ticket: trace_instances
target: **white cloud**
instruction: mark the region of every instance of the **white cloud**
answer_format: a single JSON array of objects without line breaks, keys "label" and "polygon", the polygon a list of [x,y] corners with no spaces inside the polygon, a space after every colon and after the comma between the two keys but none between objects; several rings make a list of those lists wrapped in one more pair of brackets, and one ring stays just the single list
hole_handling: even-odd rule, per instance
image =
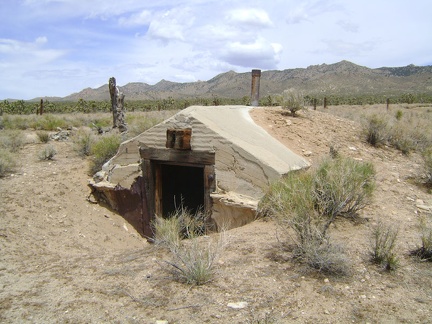
[{"label": "white cloud", "polygon": [[141,11],[133,14],[127,17],[120,17],[118,22],[120,26],[125,27],[132,27],[137,26],[148,25],[151,21],[152,15],[151,11],[147,10],[143,10]]},{"label": "white cloud", "polygon": [[359,26],[356,24],[352,22],[345,20],[339,20],[338,22],[337,20],[337,25],[338,25],[343,29],[346,31],[354,33],[357,33],[359,30]]},{"label": "white cloud", "polygon": [[152,38],[161,40],[165,42],[172,40],[178,40],[182,41],[185,40],[185,30],[192,26],[195,19],[191,11],[187,8],[183,9],[175,8],[157,15],[150,23],[147,35]]},{"label": "white cloud", "polygon": [[295,24],[300,23],[304,21],[311,21],[315,17],[327,13],[331,12],[340,11],[344,9],[344,7],[336,2],[329,0],[320,0],[316,1],[307,1],[303,2],[299,5],[290,11],[288,14],[287,22],[290,24]]},{"label": "white cloud", "polygon": [[261,9],[257,9],[251,8],[253,9],[236,9],[229,11],[226,17],[227,21],[231,23],[255,27],[272,27],[273,23],[269,17],[266,11]]},{"label": "white cloud", "polygon": [[[25,64],[31,63],[31,62],[40,64],[48,62],[56,59],[60,57],[66,53],[62,50],[48,49],[42,47],[49,41],[46,37],[37,37],[34,42],[24,42],[16,40],[10,39],[0,39],[0,53],[6,54],[9,61],[12,62],[21,62]],[[17,61],[23,57],[31,61]]]},{"label": "white cloud", "polygon": [[255,67],[265,69],[275,69],[280,58],[279,55],[282,49],[282,44],[270,43],[265,39],[260,37],[254,43],[246,43],[234,42],[227,44],[227,48],[222,51],[221,58],[234,65],[244,67]]}]

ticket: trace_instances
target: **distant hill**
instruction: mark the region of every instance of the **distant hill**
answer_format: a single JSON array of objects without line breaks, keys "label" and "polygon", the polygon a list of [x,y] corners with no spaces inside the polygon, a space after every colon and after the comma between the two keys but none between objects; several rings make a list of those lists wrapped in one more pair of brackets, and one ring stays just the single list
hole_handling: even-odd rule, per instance
[{"label": "distant hill", "polygon": [[[355,64],[348,61],[343,61],[333,64],[312,65],[306,68],[289,69],[281,71],[275,70],[263,71],[261,76],[260,89],[261,97],[271,94],[279,94],[288,89],[298,90],[310,95],[324,94],[331,95],[355,95],[372,94],[395,95],[403,93],[432,93],[432,66],[418,66],[410,65],[403,67],[384,67],[373,69]],[[238,73],[230,71],[218,75],[207,81],[203,81],[184,83],[179,83],[162,80],[154,85],[135,82],[119,87],[125,95],[127,100],[164,99],[169,97],[176,98],[191,98],[216,96],[226,98],[239,98],[250,95],[251,79],[251,73]],[[97,101],[109,100],[108,84],[95,89],[87,88],[79,92],[56,100],[69,101],[76,101],[81,98],[88,101],[93,100]]]}]

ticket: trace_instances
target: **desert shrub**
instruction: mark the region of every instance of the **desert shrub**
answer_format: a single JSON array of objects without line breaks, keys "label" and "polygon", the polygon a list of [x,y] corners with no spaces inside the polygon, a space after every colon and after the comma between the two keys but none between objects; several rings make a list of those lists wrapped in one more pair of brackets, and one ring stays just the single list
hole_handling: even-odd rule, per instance
[{"label": "desert shrub", "polygon": [[399,260],[394,250],[396,246],[396,242],[398,234],[398,230],[390,226],[385,225],[381,222],[372,230],[371,253],[371,260],[375,263],[383,266],[385,270],[389,271],[394,270],[398,267]]},{"label": "desert shrub", "polygon": [[428,261],[432,262],[432,224],[431,220],[424,216],[420,220],[419,225],[421,244],[421,246],[411,251],[410,254],[417,257],[423,261]]},{"label": "desert shrub", "polygon": [[36,133],[40,141],[40,142],[45,143],[47,143],[49,140],[49,133],[45,131],[39,130],[41,131],[37,131]]},{"label": "desert shrub", "polygon": [[420,127],[415,127],[407,122],[399,122],[389,129],[388,140],[389,144],[393,147],[399,150],[404,154],[408,154],[414,151],[422,151],[426,148],[431,144],[424,130]]},{"label": "desert shrub", "polygon": [[283,92],[282,97],[282,107],[289,110],[292,116],[296,116],[297,112],[303,109],[304,109],[304,99],[302,95],[298,92],[287,90]]},{"label": "desert shrub", "polygon": [[98,172],[106,162],[116,154],[120,145],[121,141],[120,136],[116,134],[112,134],[114,135],[103,136],[99,141],[95,142],[92,149],[93,159],[91,162],[90,169],[91,174]]},{"label": "desert shrub", "polygon": [[403,114],[402,110],[398,109],[396,112],[395,117],[397,121],[398,119],[398,121],[402,119]]},{"label": "desert shrub", "polygon": [[82,129],[81,127],[73,136],[74,149],[81,157],[90,156],[92,153],[92,147],[95,142],[95,139],[93,134],[91,130],[87,129]]},{"label": "desert shrub", "polygon": [[383,144],[387,141],[388,135],[388,124],[385,118],[376,114],[374,114],[368,117],[367,116],[364,126],[363,130],[367,143],[377,147]]},{"label": "desert shrub", "polygon": [[14,154],[12,153],[8,150],[0,147],[0,177],[3,177],[9,173],[10,173],[16,170],[17,164]]},{"label": "desert shrub", "polygon": [[374,179],[375,173],[372,163],[357,161],[351,158],[339,157],[334,159],[326,159],[320,164],[315,172],[313,183],[313,192],[315,207],[319,213],[328,217],[332,221],[336,216],[341,215],[348,217],[352,217],[371,202],[371,198],[375,187],[375,183]]},{"label": "desert shrub", "polygon": [[[308,265],[322,272],[335,275],[343,275],[348,273],[348,260],[340,247],[331,244],[327,234],[327,230],[332,220],[319,214],[315,207],[314,182],[314,174],[310,172],[291,172],[287,176],[271,185],[269,191],[260,202],[258,210],[260,214],[274,218],[281,228],[283,233],[288,235],[292,248],[293,256],[295,259]],[[293,231],[295,235],[289,235],[289,231]]]},{"label": "desert shrub", "polygon": [[0,133],[0,148],[3,148],[8,150],[12,152],[16,152],[20,149],[21,149],[24,144],[24,136],[22,132],[18,130],[14,129],[10,130],[6,130],[2,130]]},{"label": "desert shrub", "polygon": [[426,177],[426,185],[428,186],[432,186],[432,147],[426,149],[422,154],[424,164],[424,168]]},{"label": "desert shrub", "polygon": [[215,241],[208,237],[199,237],[187,240],[182,240],[177,249],[171,251],[173,259],[172,261],[165,261],[165,263],[171,266],[171,271],[175,278],[179,281],[194,285],[202,285],[207,283],[212,280],[215,274],[215,263],[223,248],[224,242],[223,233],[221,233],[220,237]]},{"label": "desert shrub", "polygon": [[39,159],[43,161],[44,160],[53,160],[55,155],[57,154],[57,151],[53,145],[48,145],[44,147],[38,154]]}]

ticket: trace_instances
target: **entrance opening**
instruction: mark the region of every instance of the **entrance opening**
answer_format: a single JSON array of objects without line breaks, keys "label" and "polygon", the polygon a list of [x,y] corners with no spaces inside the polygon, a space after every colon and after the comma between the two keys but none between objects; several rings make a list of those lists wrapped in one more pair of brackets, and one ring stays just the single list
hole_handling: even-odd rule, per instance
[{"label": "entrance opening", "polygon": [[194,214],[204,207],[204,167],[196,167],[167,164],[161,164],[162,196],[162,212],[164,217],[166,217],[182,206]]}]

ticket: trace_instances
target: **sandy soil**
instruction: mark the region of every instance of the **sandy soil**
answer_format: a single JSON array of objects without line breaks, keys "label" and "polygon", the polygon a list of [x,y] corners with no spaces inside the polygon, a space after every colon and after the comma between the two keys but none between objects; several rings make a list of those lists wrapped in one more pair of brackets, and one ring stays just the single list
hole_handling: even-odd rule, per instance
[{"label": "sandy soil", "polygon": [[[421,160],[418,155],[405,156],[390,148],[375,149],[359,140],[359,124],[316,111],[304,111],[298,119],[284,114],[278,108],[253,110],[255,120],[294,151],[315,163],[328,153],[330,144],[337,147],[340,153],[354,158],[373,162],[377,171],[377,188],[372,205],[361,212],[362,223],[339,219],[330,232],[331,238],[345,246],[352,263],[351,275],[344,277],[328,277],[298,265],[281,253],[275,224],[261,220],[227,232],[226,245],[216,265],[217,273],[213,281],[203,286],[193,287],[174,281],[167,271],[163,261],[172,259],[168,253],[149,244],[120,216],[105,208],[87,201],[90,191],[87,185],[88,161],[77,156],[70,141],[52,143],[59,151],[53,162],[40,162],[36,154],[47,144],[29,143],[21,151],[21,171],[0,180],[0,323],[103,323],[156,323],[159,319],[172,323],[431,323],[432,308],[432,267],[430,263],[422,263],[408,256],[408,252],[420,243],[417,227],[419,215],[428,212],[417,207],[420,199],[427,205],[432,205],[432,197],[413,183],[412,178],[421,173]],[[394,273],[388,273],[369,262],[370,237],[372,228],[379,220],[399,225],[398,253],[402,266]],[[246,308],[232,309],[228,303],[247,302]]]}]

